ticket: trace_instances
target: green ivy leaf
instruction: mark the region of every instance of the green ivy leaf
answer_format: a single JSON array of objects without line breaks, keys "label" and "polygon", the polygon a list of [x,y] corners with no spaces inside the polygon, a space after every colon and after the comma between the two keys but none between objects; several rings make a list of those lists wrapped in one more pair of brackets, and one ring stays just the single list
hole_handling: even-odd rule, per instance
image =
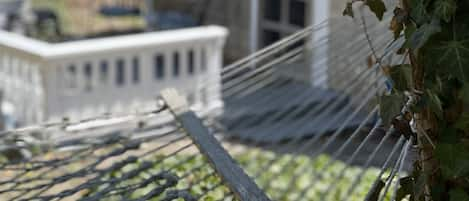
[{"label": "green ivy leaf", "polygon": [[382,20],[385,12],[386,12],[386,7],[383,1],[384,0],[354,0],[350,2],[347,2],[346,7],[343,11],[342,15],[347,16],[354,17],[353,7],[353,3],[359,1],[364,2],[364,4],[368,6],[372,12],[376,15],[379,20]]},{"label": "green ivy leaf", "polygon": [[436,147],[435,154],[436,158],[440,161],[442,172],[444,177],[450,179],[468,175],[469,173],[469,154],[468,156],[469,151],[462,143],[452,144],[445,143],[441,143]]},{"label": "green ivy leaf", "polygon": [[452,189],[450,192],[450,201],[469,201],[469,196],[463,189],[457,188],[459,189]]},{"label": "green ivy leaf", "polygon": [[442,183],[438,183],[430,187],[431,189],[431,196],[434,200],[438,201],[439,200],[443,200],[442,197],[447,195],[446,186],[446,185]]},{"label": "green ivy leaf", "polygon": [[436,15],[447,22],[448,22],[452,19],[450,18],[455,14],[457,7],[456,2],[453,0],[439,0],[434,2],[434,11]]},{"label": "green ivy leaf", "polygon": [[428,14],[426,9],[426,5],[427,1],[425,0],[408,0],[409,6],[410,9],[411,7],[410,15],[411,17],[417,25],[417,26],[421,26],[422,25],[426,22],[429,21],[430,18]]},{"label": "green ivy leaf", "polygon": [[420,48],[425,45],[430,38],[432,36],[441,31],[441,28],[440,23],[438,19],[434,18],[430,23],[427,23],[416,29],[416,31],[412,33],[410,37],[407,41],[408,44],[411,49],[416,50]]},{"label": "green ivy leaf", "polygon": [[459,93],[460,97],[464,102],[469,104],[469,83],[465,82]]},{"label": "green ivy leaf", "polygon": [[393,119],[400,114],[402,108],[404,104],[405,99],[404,95],[398,93],[394,93],[390,95],[384,95],[379,98],[380,106],[380,115],[385,126],[388,127],[390,126]]},{"label": "green ivy leaf", "polygon": [[407,64],[403,64],[401,65],[397,65],[393,66],[389,69],[390,71],[389,75],[393,81],[393,87],[398,90],[401,91],[409,90],[413,88],[412,75],[412,69],[411,65]]},{"label": "green ivy leaf", "polygon": [[449,127],[443,126],[440,128],[439,128],[438,132],[442,134],[438,137],[438,140],[443,143],[452,144],[456,144],[460,142],[460,137],[457,130],[453,127]]},{"label": "green ivy leaf", "polygon": [[414,183],[412,196],[413,200],[421,200],[421,198],[424,193],[426,181],[426,175],[422,173],[421,172]]},{"label": "green ivy leaf", "polygon": [[404,25],[400,22],[399,21],[397,16],[394,16],[391,21],[391,25],[390,28],[393,33],[394,37],[394,39],[398,39],[401,33],[404,28]]},{"label": "green ivy leaf", "polygon": [[469,114],[467,113],[463,113],[455,123],[455,128],[460,129],[464,131],[466,131],[469,127]]},{"label": "green ivy leaf", "polygon": [[445,71],[462,82],[466,82],[469,81],[469,40],[465,40],[459,39],[456,33],[454,33],[452,39],[442,42],[431,49],[432,53],[435,57],[432,61],[440,67],[444,67],[444,69],[438,69],[444,71]]},{"label": "green ivy leaf", "polygon": [[386,12],[386,7],[383,1],[381,0],[368,0],[364,2],[377,17],[380,20],[382,20],[385,12]]},{"label": "green ivy leaf", "polygon": [[426,102],[434,113],[436,114],[439,119],[443,118],[443,109],[442,102],[438,95],[434,92],[431,90],[426,90],[424,98]]}]

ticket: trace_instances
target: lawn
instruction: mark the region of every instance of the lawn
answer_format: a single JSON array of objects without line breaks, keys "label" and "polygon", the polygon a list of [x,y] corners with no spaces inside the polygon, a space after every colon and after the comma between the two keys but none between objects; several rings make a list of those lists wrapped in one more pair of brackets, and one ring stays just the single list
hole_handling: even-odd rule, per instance
[{"label": "lawn", "polygon": [[[349,201],[362,201],[368,192],[378,173],[378,170],[373,168],[366,171],[362,180],[359,184],[354,186],[356,189],[353,194],[346,195],[356,176],[360,173],[362,169],[358,167],[350,167],[341,179],[336,178],[345,165],[343,162],[337,161],[322,174],[325,176],[311,187],[315,172],[326,164],[329,160],[328,156],[322,155],[314,160],[305,156],[294,156],[289,154],[280,156],[270,152],[257,150],[245,152],[234,157],[247,172],[250,176],[259,175],[255,179],[256,183],[264,190],[272,200],[280,200],[284,201],[295,200],[317,200],[321,197],[323,192],[332,184],[336,186],[328,196],[326,196],[327,200],[340,200],[347,197]],[[166,168],[173,167],[169,170],[180,178],[174,189],[181,189],[190,188],[190,193],[196,197],[200,196],[201,200],[213,201],[214,200],[234,200],[232,196],[224,197],[230,195],[228,188],[223,185],[219,186],[221,181],[206,164],[206,162],[202,156],[193,157],[186,155],[178,155],[160,163],[155,164],[153,168],[155,174]],[[156,187],[162,184],[154,183],[131,193],[126,195],[133,199],[138,198],[146,194]],[[150,177],[151,174],[143,173],[140,177],[121,185],[137,184]],[[111,177],[119,178],[126,172],[138,167],[138,165],[131,165],[123,169],[123,172],[112,173]],[[292,188],[287,191],[289,182],[301,169],[301,175],[293,184]],[[279,159],[266,169],[264,167],[271,159]],[[161,200],[167,195],[164,194],[151,200]],[[108,200],[119,200],[120,196],[116,196]],[[193,173],[187,177],[186,172]],[[159,157],[155,157],[154,160],[159,160]],[[187,161],[181,164],[180,161]],[[90,196],[94,193],[90,191]],[[261,171],[260,175],[257,174]]]},{"label": "lawn", "polygon": [[[199,200],[211,201],[220,200],[234,200],[233,196],[205,159],[194,147],[174,155],[168,156],[169,153],[174,153],[175,149],[168,147],[168,154],[162,152],[140,157],[147,150],[158,146],[160,144],[147,144],[143,150],[118,155],[100,162],[98,168],[87,173],[81,171],[89,168],[102,155],[116,151],[120,146],[104,148],[97,150],[86,150],[82,152],[58,154],[53,152],[43,155],[41,160],[56,160],[58,166],[54,167],[50,165],[38,169],[34,168],[23,174],[21,168],[27,167],[32,168],[34,164],[22,164],[17,166],[18,170],[0,169],[0,197],[8,199],[13,197],[22,195],[21,191],[1,192],[6,189],[11,188],[11,184],[2,182],[9,179],[17,179],[29,182],[20,184],[13,188],[20,189],[28,188],[49,183],[54,183],[43,192],[42,187],[26,193],[25,198],[34,198],[36,193],[44,193],[40,195],[56,195],[60,192],[74,191],[63,200],[80,200],[80,198],[86,198],[111,201],[118,200],[138,200],[170,182],[169,186],[163,188],[163,193],[156,193],[157,197],[149,196],[150,200],[164,200],[171,190],[183,190]],[[243,168],[267,194],[273,201],[314,200],[335,200],[362,201],[370,189],[379,171],[375,168],[367,169],[360,182],[353,185],[355,178],[364,170],[359,167],[347,167],[347,171],[341,172],[347,166],[339,160],[329,164],[330,158],[324,154],[313,159],[305,156],[286,154],[279,154],[259,149],[247,148],[232,155]],[[137,157],[136,161],[123,163],[123,166],[104,171],[102,175],[95,179],[91,179],[100,174],[101,170],[112,167],[121,162],[127,160],[129,156]],[[155,179],[155,175],[164,175],[175,179]],[[317,170],[321,170],[323,177],[317,181]],[[80,186],[86,182],[87,187],[81,189]],[[324,195],[327,189],[331,189],[330,194]],[[348,192],[352,186],[354,189],[353,193]],[[87,174],[73,176],[80,172]]]}]

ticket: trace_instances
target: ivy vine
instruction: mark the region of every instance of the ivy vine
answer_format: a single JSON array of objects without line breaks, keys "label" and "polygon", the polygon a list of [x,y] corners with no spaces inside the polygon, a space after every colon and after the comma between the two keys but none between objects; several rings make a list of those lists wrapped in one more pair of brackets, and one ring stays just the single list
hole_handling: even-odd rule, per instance
[{"label": "ivy vine", "polygon": [[390,29],[396,39],[403,37],[404,43],[397,53],[406,56],[410,62],[384,68],[384,74],[393,82],[393,87],[389,94],[383,95],[380,99],[380,115],[387,126],[393,126],[394,119],[400,114],[402,106],[406,104],[406,93],[418,98],[404,119],[409,123],[413,121],[418,123],[417,128],[423,128],[415,133],[418,142],[419,154],[419,160],[415,163],[413,172],[407,177],[401,178],[396,200],[425,201],[469,201],[469,0],[400,0],[395,8],[387,8],[382,0],[353,0],[347,4],[343,14],[354,17],[353,4],[360,2],[369,8],[379,20],[388,20],[383,18],[385,12],[392,9],[394,14],[390,22]]}]

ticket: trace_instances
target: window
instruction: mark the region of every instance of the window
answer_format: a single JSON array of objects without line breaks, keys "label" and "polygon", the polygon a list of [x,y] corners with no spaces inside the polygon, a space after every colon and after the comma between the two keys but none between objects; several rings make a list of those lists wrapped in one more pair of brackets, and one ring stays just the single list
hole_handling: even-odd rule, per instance
[{"label": "window", "polygon": [[292,34],[298,31],[308,23],[306,18],[308,9],[308,1],[304,0],[263,0],[262,11],[264,16],[260,19],[260,23],[261,31],[259,35],[260,40],[259,45],[263,47],[267,46],[277,41],[281,38]]},{"label": "window", "polygon": [[263,43],[264,47],[270,45],[275,42],[279,40],[280,40],[281,37],[279,32],[267,30],[264,30],[263,33]]},{"label": "window", "polygon": [[207,67],[206,52],[204,48],[202,48],[201,53],[201,71],[204,72],[206,71]]},{"label": "window", "polygon": [[92,90],[92,67],[91,63],[86,63],[84,67],[85,83],[86,81],[85,86],[85,90],[88,91]]},{"label": "window", "polygon": [[132,68],[133,74],[132,79],[134,83],[138,83],[140,80],[140,63],[138,57],[134,57],[132,61]]},{"label": "window", "polygon": [[107,61],[101,61],[100,64],[100,79],[102,83],[106,83],[108,79],[108,65]]},{"label": "window", "polygon": [[179,53],[175,52],[173,55],[173,75],[174,77],[178,77],[179,75],[180,70],[179,59]]},{"label": "window", "polygon": [[76,88],[77,86],[77,80],[76,69],[75,65],[71,65],[69,66],[68,67],[67,72],[68,76],[67,74],[68,80],[68,86],[71,88]]},{"label": "window", "polygon": [[155,79],[163,79],[164,77],[164,57],[161,55],[156,55],[154,59],[154,75]]},{"label": "window", "polygon": [[125,63],[123,59],[118,59],[116,63],[116,84],[119,86],[121,86],[125,84]]},{"label": "window", "polygon": [[265,19],[278,22],[281,18],[281,10],[282,6],[281,4],[282,0],[264,0],[264,17]]},{"label": "window", "polygon": [[290,24],[299,26],[304,27],[305,25],[305,8],[306,10],[305,2],[302,0],[290,0],[289,13],[289,22]]},{"label": "window", "polygon": [[191,49],[188,53],[188,73],[190,74],[194,74],[194,53]]}]

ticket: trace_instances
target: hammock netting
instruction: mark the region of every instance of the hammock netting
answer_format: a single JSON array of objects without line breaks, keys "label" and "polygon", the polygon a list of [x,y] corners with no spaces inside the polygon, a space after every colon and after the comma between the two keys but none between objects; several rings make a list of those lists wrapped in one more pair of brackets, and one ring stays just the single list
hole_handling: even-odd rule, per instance
[{"label": "hammock netting", "polygon": [[[400,178],[405,176],[414,159],[413,140],[402,135],[394,128],[389,129],[383,125],[376,99],[378,95],[386,93],[392,83],[380,72],[383,66],[407,62],[404,56],[395,53],[403,41],[394,39],[387,31],[386,21],[379,23],[366,13],[360,21],[347,18],[332,19],[319,25],[308,27],[224,68],[222,72],[222,82],[206,80],[208,90],[222,90],[224,106],[208,113],[195,115],[191,110],[180,111],[177,103],[185,98],[161,98],[153,111],[127,114],[109,114],[79,121],[66,121],[37,125],[1,133],[2,162],[0,166],[0,200],[351,200],[392,200],[396,194]],[[326,65],[325,72],[315,72],[312,79],[325,79],[326,87],[299,81],[292,72],[298,67],[313,65]],[[321,58],[311,62],[311,49],[328,47]],[[312,41],[311,35],[328,29],[328,36]],[[371,54],[379,61],[370,66],[365,59]],[[298,41],[305,45],[298,46]]]}]

